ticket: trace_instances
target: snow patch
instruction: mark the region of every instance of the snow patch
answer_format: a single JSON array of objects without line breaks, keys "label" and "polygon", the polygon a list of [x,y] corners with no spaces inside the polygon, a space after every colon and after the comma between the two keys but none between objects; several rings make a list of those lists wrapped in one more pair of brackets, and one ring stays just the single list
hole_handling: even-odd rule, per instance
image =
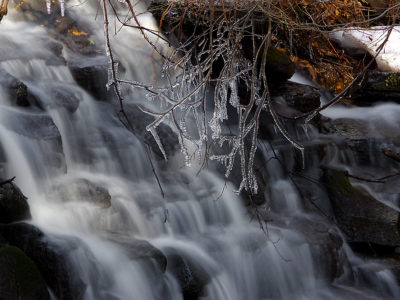
[{"label": "snow patch", "polygon": [[[359,28],[351,27],[353,28],[347,28],[343,30],[337,30],[329,34],[329,38],[339,43],[343,48],[353,52],[361,50],[370,54],[371,56],[375,57],[380,47],[387,37],[390,27],[386,26],[376,26],[369,29]],[[392,31],[385,45],[376,58],[376,61],[379,69],[384,72],[400,72],[400,26],[395,26]]]}]

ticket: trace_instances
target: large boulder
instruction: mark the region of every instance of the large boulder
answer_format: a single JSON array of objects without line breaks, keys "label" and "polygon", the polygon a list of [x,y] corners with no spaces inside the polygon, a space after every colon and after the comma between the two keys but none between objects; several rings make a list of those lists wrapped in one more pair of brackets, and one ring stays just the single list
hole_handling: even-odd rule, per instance
[{"label": "large boulder", "polygon": [[98,100],[103,100],[108,98],[113,91],[108,91],[106,87],[108,80],[108,62],[104,56],[95,56],[85,60],[76,60],[69,63],[68,66],[73,77],[79,86],[81,87]]},{"label": "large boulder", "polygon": [[[47,171],[57,171],[66,169],[65,159],[62,144],[61,134],[50,116],[43,113],[33,113],[25,111],[22,111],[7,107],[5,107],[3,116],[0,119],[0,124],[10,131],[31,140],[27,143],[31,146],[32,155],[36,155],[35,151],[40,151],[45,147],[48,154],[46,157]],[[6,151],[8,149],[4,147]]]},{"label": "large boulder", "polygon": [[13,183],[7,183],[0,186],[0,223],[4,224],[30,219],[31,215],[27,199],[18,188]]},{"label": "large boulder", "polygon": [[84,285],[77,274],[73,274],[68,257],[69,253],[78,247],[78,242],[74,239],[63,237],[64,242],[62,245],[54,243],[53,240],[45,236],[39,229],[32,225],[25,223],[14,223],[16,224],[0,225],[0,237],[10,245],[20,248],[28,257],[34,261],[47,284],[58,299],[81,299],[84,292]]},{"label": "large boulder", "polygon": [[50,116],[46,114],[41,114],[25,112],[18,111],[11,109],[7,109],[6,117],[1,119],[0,122],[3,125],[8,129],[16,133],[33,139],[44,140],[55,140],[61,143],[61,136],[59,131],[57,127]]},{"label": "large boulder", "polygon": [[126,236],[113,235],[107,239],[121,246],[125,251],[127,253],[128,257],[134,260],[145,263],[154,262],[158,267],[161,272],[165,272],[167,265],[167,259],[163,252],[149,243],[148,241],[137,239]]},{"label": "large boulder", "polygon": [[4,299],[15,300],[19,299],[40,300],[50,299],[45,280],[43,278],[34,262],[22,251],[18,248],[13,246],[8,246],[0,248],[0,299]]},{"label": "large boulder", "polygon": [[79,108],[80,102],[83,97],[83,92],[78,88],[63,84],[54,84],[50,90],[46,90],[46,97],[37,97],[36,106],[43,110],[52,109],[64,109],[68,112],[72,114]]},{"label": "large boulder", "polygon": [[61,200],[65,202],[72,201],[78,201],[89,202],[94,204],[103,208],[107,208],[111,206],[111,197],[107,189],[87,179],[83,178],[76,178],[71,180],[67,180],[53,186],[54,196]]},{"label": "large boulder", "polygon": [[400,246],[400,235],[399,212],[372,197],[368,192],[353,187],[344,171],[332,169],[324,169],[323,180],[327,187],[329,197],[331,201],[338,225],[346,235],[349,242],[368,243],[389,246]]}]

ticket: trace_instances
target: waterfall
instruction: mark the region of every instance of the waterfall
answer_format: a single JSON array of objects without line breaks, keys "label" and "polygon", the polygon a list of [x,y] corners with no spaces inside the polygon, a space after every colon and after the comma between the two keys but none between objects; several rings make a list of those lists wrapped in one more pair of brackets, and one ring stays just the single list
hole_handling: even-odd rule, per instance
[{"label": "waterfall", "polygon": [[[259,208],[259,214],[269,219],[263,231],[253,210],[234,192],[237,187],[225,179],[215,164],[197,174],[198,167],[186,168],[179,152],[166,162],[150,154],[165,196],[160,191],[143,138],[127,130],[118,116],[118,104],[112,93],[105,92],[101,100],[77,81],[72,69],[105,65],[105,52],[81,53],[64,45],[62,52],[52,51],[60,43],[48,28],[21,19],[21,12],[13,11],[0,23],[0,76],[11,76],[23,82],[32,95],[29,107],[16,106],[6,92],[0,89],[0,146],[5,158],[2,162],[0,150],[0,170],[6,179],[16,176],[15,182],[27,197],[32,213],[32,224],[42,230],[53,243],[69,248],[68,261],[72,273],[81,283],[80,299],[102,299],[172,300],[185,299],[235,300],[280,299],[377,299],[374,297],[399,298],[400,291],[392,273],[376,263],[363,260],[354,254],[335,225],[323,215],[311,210],[296,186],[287,176],[284,168],[278,160],[271,159],[273,152],[269,144],[260,147],[260,160],[269,161],[264,170],[265,187],[260,191],[267,200],[267,204]],[[151,50],[137,32],[130,33],[123,30],[115,38],[115,54],[124,59],[125,77],[150,82],[157,64]],[[97,5],[81,4],[75,7],[68,2],[67,16],[79,27],[80,23],[91,29],[90,43],[102,46],[102,22],[95,19]],[[146,97],[144,92],[125,89],[126,110],[128,114]],[[312,128],[300,128],[298,134],[301,139],[311,141],[319,138]],[[321,187],[315,186],[323,208],[329,207],[327,196]],[[341,265],[335,267],[324,261],[334,251]],[[148,120],[137,112],[132,119],[138,128]],[[288,146],[278,138],[274,142],[278,151],[287,152]],[[154,22],[149,15],[143,15],[143,21],[150,25]],[[306,161],[312,167],[314,158],[306,155]],[[296,164],[291,158],[287,158],[287,165]]]}]

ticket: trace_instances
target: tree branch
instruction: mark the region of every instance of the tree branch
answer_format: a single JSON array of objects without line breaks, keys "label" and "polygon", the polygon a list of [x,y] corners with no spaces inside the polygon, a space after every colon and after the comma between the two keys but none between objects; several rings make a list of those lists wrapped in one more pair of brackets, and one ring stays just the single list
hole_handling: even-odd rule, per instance
[{"label": "tree branch", "polygon": [[0,21],[2,20],[3,16],[5,16],[7,13],[7,8],[9,0],[1,0],[0,9]]}]

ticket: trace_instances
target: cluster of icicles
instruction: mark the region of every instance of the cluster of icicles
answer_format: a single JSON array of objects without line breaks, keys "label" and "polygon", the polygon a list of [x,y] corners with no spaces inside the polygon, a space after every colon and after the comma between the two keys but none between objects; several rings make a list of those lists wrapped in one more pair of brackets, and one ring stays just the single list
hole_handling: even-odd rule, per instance
[{"label": "cluster of icicles", "polygon": [[[59,0],[61,12],[61,16],[64,16],[65,12],[65,0]],[[51,2],[53,1],[49,0],[46,0],[46,5],[48,14],[52,13],[51,12]]]}]

